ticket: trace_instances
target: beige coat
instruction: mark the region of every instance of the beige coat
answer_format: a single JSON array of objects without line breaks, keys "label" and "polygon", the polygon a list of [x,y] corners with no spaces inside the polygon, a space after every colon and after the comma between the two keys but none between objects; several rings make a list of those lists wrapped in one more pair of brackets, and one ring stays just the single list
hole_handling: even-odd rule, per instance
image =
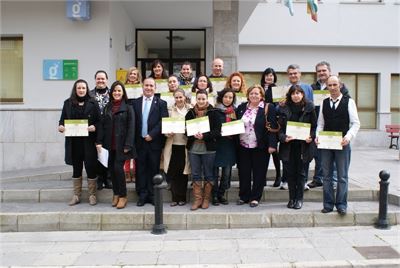
[{"label": "beige coat", "polygon": [[[163,168],[165,173],[167,173],[172,153],[173,137],[167,137],[167,138],[163,152]],[[185,116],[179,113],[175,105],[174,105],[170,107],[168,111],[171,118],[185,118]],[[188,152],[186,148],[185,150],[185,157],[186,161],[183,174],[187,175],[191,173],[191,171],[189,161]],[[187,139],[188,138],[184,135],[180,135],[180,137],[182,137],[181,143],[186,145]],[[191,108],[190,105],[187,104],[185,107],[186,112]]]}]

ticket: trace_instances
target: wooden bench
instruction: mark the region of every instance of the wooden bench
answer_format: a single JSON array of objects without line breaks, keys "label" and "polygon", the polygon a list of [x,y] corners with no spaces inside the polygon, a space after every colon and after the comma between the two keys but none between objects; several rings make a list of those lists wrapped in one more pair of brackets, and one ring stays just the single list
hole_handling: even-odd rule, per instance
[{"label": "wooden bench", "polygon": [[[387,136],[391,138],[391,140],[389,148],[393,148],[394,147],[397,149],[399,149],[399,144],[398,144],[400,132],[400,125],[394,124],[390,125],[385,125],[386,131],[386,132],[390,134]],[[395,140],[396,142],[394,143],[393,141]]]}]

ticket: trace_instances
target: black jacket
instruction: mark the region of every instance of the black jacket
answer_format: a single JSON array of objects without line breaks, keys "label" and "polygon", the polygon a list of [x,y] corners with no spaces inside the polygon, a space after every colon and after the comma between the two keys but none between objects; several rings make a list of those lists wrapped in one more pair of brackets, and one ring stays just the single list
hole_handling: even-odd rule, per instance
[{"label": "black jacket", "polygon": [[[221,123],[218,116],[217,111],[211,104],[207,108],[206,116],[208,116],[210,125],[210,132],[203,133],[203,139],[205,143],[208,152],[209,151],[216,151],[217,147],[217,142],[221,135]],[[188,112],[185,117],[185,121],[190,120],[197,118],[195,113],[194,108],[193,108],[188,111]],[[196,138],[193,136],[189,136],[188,139],[187,144],[186,146],[188,150],[190,150]]]},{"label": "black jacket", "polygon": [[[110,102],[106,105],[103,113],[101,122],[99,124],[97,139],[97,143],[102,145],[105,149],[110,150],[112,149],[112,137],[114,127],[115,146],[116,156],[116,160],[119,161],[135,158],[137,157],[136,150],[134,143],[135,127],[135,115],[131,106],[122,100],[120,108],[113,116],[112,111],[112,102]],[[130,150],[126,153],[124,153],[124,149]]]},{"label": "black jacket", "polygon": [[[314,141],[315,137],[315,133],[317,125],[317,115],[316,117],[314,106],[312,102],[307,101],[302,114],[299,119],[299,122],[310,123],[311,125],[310,135],[313,140],[311,143],[306,143],[305,141],[301,141],[301,149],[302,159],[304,163],[310,162],[313,158],[316,148]],[[286,136],[286,131],[287,121],[291,118],[292,112],[290,105],[286,105],[279,108],[279,121],[281,128],[278,135],[280,143],[279,150],[279,155],[282,161],[289,161],[291,144],[292,141],[288,143],[285,142]]]},{"label": "black jacket", "polygon": [[[90,98],[85,102],[84,113],[84,118],[78,118],[81,119],[88,119],[88,126],[94,125],[97,132],[98,128],[98,124],[100,120],[100,111],[99,107],[97,103],[94,99]],[[93,159],[93,161],[96,161],[97,155],[95,144],[96,138],[96,132],[89,132],[89,136],[84,138],[84,148],[82,148],[89,159]],[[79,119],[77,118],[72,118],[72,113],[73,105],[70,99],[66,99],[64,103],[61,116],[59,121],[59,125],[64,125],[64,120],[71,119]],[[75,137],[65,137],[65,163],[72,166],[72,140]]]},{"label": "black jacket", "polygon": [[[268,131],[266,127],[266,121],[268,121],[273,129],[275,129],[279,126],[277,124],[276,111],[274,105],[270,103],[265,103],[265,105],[269,105],[268,108],[268,113],[266,118],[265,113],[265,109],[258,109],[255,121],[255,125],[254,127],[257,140],[257,148],[266,149],[270,147],[277,149],[277,141],[276,134]],[[247,109],[248,102],[239,105],[236,111],[237,119],[241,119]]]}]

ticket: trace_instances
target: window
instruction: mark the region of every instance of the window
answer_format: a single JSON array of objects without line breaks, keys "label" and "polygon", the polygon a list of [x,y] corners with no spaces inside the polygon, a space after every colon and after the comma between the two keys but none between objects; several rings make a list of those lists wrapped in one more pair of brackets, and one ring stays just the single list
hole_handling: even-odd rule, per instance
[{"label": "window", "polygon": [[391,77],[391,124],[400,124],[400,74],[392,74]]},{"label": "window", "polygon": [[161,60],[165,65],[168,74],[179,74],[180,69],[183,62],[187,61],[191,62],[194,75],[205,72],[205,57],[206,53],[205,49],[206,45],[205,38],[205,30],[199,29],[136,29],[136,36],[137,44],[136,51],[136,66],[141,68],[143,77],[148,77],[151,71],[150,68],[152,62],[156,59]]},{"label": "window", "polygon": [[359,118],[363,129],[375,129],[376,125],[377,97],[377,74],[347,74],[341,73],[340,76],[341,80],[346,86],[349,90],[350,95],[355,101],[357,106]]},{"label": "window", "polygon": [[5,103],[23,103],[23,41],[22,37],[1,37],[0,56],[1,62],[0,73],[1,71],[0,78],[1,83],[0,94],[0,102]]}]

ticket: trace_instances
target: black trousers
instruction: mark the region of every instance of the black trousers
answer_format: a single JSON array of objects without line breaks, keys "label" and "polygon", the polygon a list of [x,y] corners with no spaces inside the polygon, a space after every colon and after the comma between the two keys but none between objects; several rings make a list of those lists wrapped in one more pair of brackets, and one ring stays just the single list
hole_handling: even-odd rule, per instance
[{"label": "black trousers", "polygon": [[252,148],[245,148],[239,145],[239,154],[238,152],[239,160],[238,166],[239,176],[239,198],[244,201],[247,202],[255,200],[260,201],[262,197],[263,190],[266,183],[266,173],[267,169],[266,165],[267,157],[267,153],[266,149]]},{"label": "black trousers", "polygon": [[286,166],[286,174],[288,182],[289,194],[289,200],[303,200],[305,177],[304,164],[301,158],[301,143],[298,141],[292,141],[289,160],[288,162],[284,162],[284,166]]},{"label": "black trousers", "polygon": [[153,177],[160,172],[160,164],[161,150],[154,150],[151,148],[149,143],[144,141],[141,147],[138,151],[137,163],[136,184],[136,191],[140,199],[146,202],[152,202],[154,194],[153,193]]},{"label": "black trousers", "polygon": [[[73,178],[78,178],[82,176],[83,165],[85,165],[85,168],[87,175],[88,178],[92,179],[96,178],[96,164],[97,160],[89,155],[93,155],[97,155],[96,154],[92,152],[92,154],[85,152],[85,148],[84,139],[86,138],[79,137],[75,137],[72,141],[72,158],[73,174]],[[96,150],[94,146],[93,148],[95,150]]]},{"label": "black trousers", "polygon": [[172,202],[186,202],[187,187],[188,179],[188,175],[183,174],[185,166],[186,160],[185,145],[172,145],[172,152],[168,168],[167,177],[171,184]]},{"label": "black trousers", "polygon": [[116,157],[116,153],[115,149],[110,151],[109,160],[109,170],[110,170],[113,189],[113,194],[122,197],[126,197],[127,195],[127,191],[125,177],[124,170],[123,168],[125,160],[117,160]]}]

